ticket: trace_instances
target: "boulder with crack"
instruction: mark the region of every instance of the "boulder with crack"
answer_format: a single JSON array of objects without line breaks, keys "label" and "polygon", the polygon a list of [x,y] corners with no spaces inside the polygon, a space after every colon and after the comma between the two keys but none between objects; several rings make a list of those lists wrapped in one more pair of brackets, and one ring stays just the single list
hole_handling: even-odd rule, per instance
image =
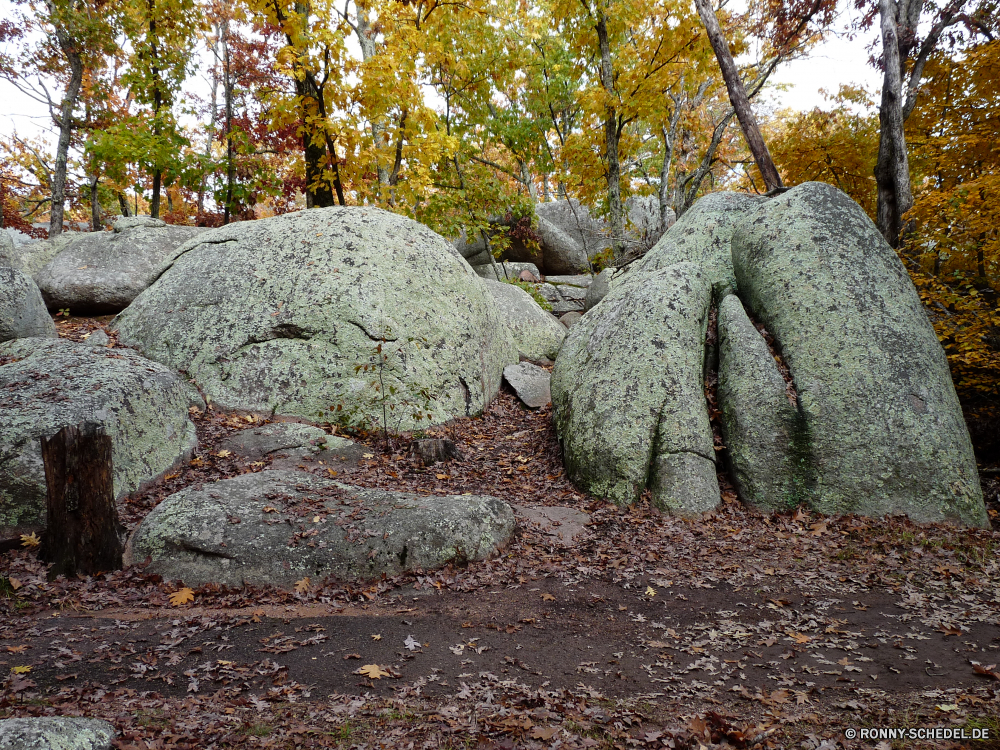
[{"label": "boulder with crack", "polygon": [[703,389],[704,346],[711,293],[711,279],[692,263],[681,263],[645,276],[643,283],[616,288],[569,331],[553,370],[552,391],[555,419],[567,471],[573,482],[590,493],[622,503],[633,503],[648,486],[657,505],[679,515],[694,516],[716,507],[720,499],[716,476],[713,440]]},{"label": "boulder with crack", "polygon": [[217,228],[183,245],[171,266],[114,321],[122,342],[194,378],[208,397],[221,406],[258,413],[371,424],[398,431],[480,413],[498,392],[504,366],[518,360],[516,345],[490,294],[455,248],[434,232],[407,218],[375,208],[351,207],[312,210]]},{"label": "boulder with crack", "polygon": [[524,404],[530,408],[540,408],[551,403],[551,376],[548,371],[530,362],[521,362],[514,365],[509,365],[504,371],[504,378]]},{"label": "boulder with crack", "polygon": [[316,578],[331,576],[348,581],[360,581],[419,569],[430,570],[454,561],[484,560],[508,542],[516,523],[511,507],[497,498],[486,496],[427,496],[352,487],[298,471],[263,471],[184,490],[165,499],[138,525],[125,551],[126,563],[150,561],[145,570],[192,585],[214,583],[233,586],[266,584],[286,586],[305,577]]},{"label": "boulder with crack", "polygon": [[194,389],[161,364],[152,362],[129,350],[96,348],[57,339],[25,338],[0,344],[0,540],[16,539],[20,534],[38,531],[45,524],[46,488],[39,438],[57,433],[62,427],[88,422],[103,423],[112,440],[113,484],[116,498],[133,491],[169,469],[192,450],[197,443],[194,425],[189,419],[188,408],[201,400]]},{"label": "boulder with crack", "polygon": [[748,311],[773,334],[794,380],[802,422],[793,445],[809,468],[805,479],[809,506],[826,514],[855,513],[873,516],[902,512],[918,523],[949,520],[982,527],[988,524],[972,446],[951,379],[947,359],[911,281],[896,253],[887,245],[865,212],[844,193],[824,183],[804,183],[758,207],[733,233],[732,256],[739,293]]},{"label": "boulder with crack", "polygon": [[31,278],[11,267],[0,266],[0,342],[27,337],[57,337],[55,326],[49,315],[37,286]]},{"label": "boulder with crack", "polygon": [[80,233],[40,270],[36,273],[35,278],[50,310],[69,308],[75,313],[116,313],[128,306],[137,295],[151,284],[170,263],[177,248],[191,238],[208,231],[200,227],[167,225],[164,221],[143,216],[119,218],[112,232]]},{"label": "boulder with crack", "polygon": [[566,329],[552,314],[542,309],[530,294],[515,285],[484,279],[483,282],[497,303],[502,318],[510,328],[517,345],[519,356],[525,359],[536,361],[543,359],[554,360],[565,335]]}]

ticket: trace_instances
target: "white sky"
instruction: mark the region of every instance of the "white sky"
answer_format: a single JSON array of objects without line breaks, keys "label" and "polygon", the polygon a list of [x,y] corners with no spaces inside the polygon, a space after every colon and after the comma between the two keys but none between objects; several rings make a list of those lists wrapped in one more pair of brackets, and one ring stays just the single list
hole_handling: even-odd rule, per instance
[{"label": "white sky", "polygon": [[[772,79],[775,84],[787,84],[787,89],[767,92],[765,102],[768,109],[788,108],[802,110],[825,106],[825,100],[820,90],[835,94],[842,84],[863,85],[877,95],[881,84],[880,76],[867,62],[869,55],[867,46],[873,35],[869,34],[864,37],[851,40],[841,37],[831,36],[815,48],[808,58],[794,61],[779,67]],[[22,94],[6,81],[0,80],[0,135],[5,137],[16,132],[22,137],[36,137],[45,132],[52,133],[52,125],[44,107]],[[11,16],[10,0],[0,0],[0,16]],[[843,27],[846,19],[842,19],[836,26]],[[199,83],[191,81],[195,88],[201,88]]]}]

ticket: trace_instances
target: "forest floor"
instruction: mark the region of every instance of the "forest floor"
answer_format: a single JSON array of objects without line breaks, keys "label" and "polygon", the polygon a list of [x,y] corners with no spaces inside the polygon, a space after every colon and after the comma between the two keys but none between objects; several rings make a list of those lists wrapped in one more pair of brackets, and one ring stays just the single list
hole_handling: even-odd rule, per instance
[{"label": "forest floor", "polygon": [[[484,415],[427,432],[454,440],[464,458],[426,468],[408,456],[403,437],[387,446],[371,435],[369,459],[339,478],[348,483],[422,493],[495,495],[514,505],[522,519],[512,542],[494,559],[351,586],[335,581],[303,581],[297,590],[204,586],[178,598],[182,585],[132,568],[81,580],[50,580],[31,548],[0,552],[0,716],[79,715],[109,719],[120,732],[115,746],[124,750],[160,748],[766,748],[1000,748],[1000,482],[994,472],[983,476],[992,530],[914,524],[903,518],[824,517],[804,510],[766,516],[741,505],[724,479],[721,509],[697,522],[663,515],[646,503],[621,509],[575,491],[565,476],[549,409],[530,411],[505,391]],[[122,503],[123,520],[131,529],[164,497],[191,484],[263,469],[217,449],[222,438],[258,423],[212,409],[193,414],[201,442],[190,462]],[[60,322],[61,335],[78,339],[107,319]],[[869,739],[870,729],[907,730],[905,739]]]}]

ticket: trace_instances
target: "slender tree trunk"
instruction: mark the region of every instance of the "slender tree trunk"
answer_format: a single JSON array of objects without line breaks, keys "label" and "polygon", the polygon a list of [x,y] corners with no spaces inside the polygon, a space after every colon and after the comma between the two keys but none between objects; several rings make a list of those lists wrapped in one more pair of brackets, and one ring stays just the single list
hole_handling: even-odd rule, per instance
[{"label": "slender tree trunk", "polygon": [[126,217],[130,216],[130,207],[128,201],[126,197],[122,192],[118,192],[117,196],[118,198],[120,211],[122,216]]},{"label": "slender tree trunk", "polygon": [[719,64],[733,108],[739,121],[745,138],[764,180],[768,192],[781,188],[783,184],[759,128],[742,81],[737,70],[730,50],[709,0],[694,0]]},{"label": "slender tree trunk", "polygon": [[224,209],[224,224],[228,224],[231,220],[233,203],[233,194],[235,179],[235,173],[234,150],[232,136],[233,102],[233,80],[231,71],[228,41],[229,22],[227,18],[220,27],[223,59],[223,89],[225,105],[225,125],[227,164],[227,176],[226,199]]},{"label": "slender tree trunk", "polygon": [[[148,0],[149,21],[150,53],[153,63],[151,70],[154,88],[153,105],[153,131],[155,136],[160,136],[162,131],[159,115],[163,104],[159,69],[156,61],[158,57],[158,51],[156,40],[155,0]],[[162,172],[158,165],[154,167],[152,177],[152,194],[150,212],[151,218],[159,218],[162,180]]]},{"label": "slender tree trunk", "polygon": [[615,260],[621,260],[623,253],[623,211],[620,182],[621,177],[618,147],[620,135],[617,110],[614,104],[614,82],[606,15],[599,9],[595,28],[598,36],[600,53],[600,79],[608,99],[604,120],[606,175],[608,190],[608,205],[612,247]]},{"label": "slender tree trunk", "polygon": [[[374,37],[374,31],[370,22],[367,11],[359,5],[357,9],[357,18],[356,31],[362,54],[362,59],[366,62],[374,57],[377,53],[376,43]],[[391,180],[390,170],[385,163],[379,156],[385,137],[385,129],[375,116],[371,117],[371,128],[375,157],[377,178],[380,187],[389,187]]]},{"label": "slender tree trunk", "polygon": [[537,189],[531,174],[527,163],[519,160],[519,164],[522,182],[526,187],[533,203],[538,203],[538,198]]},{"label": "slender tree trunk", "polygon": [[120,569],[122,565],[122,526],[119,521],[113,491],[112,466],[112,441],[100,424],[85,423],[81,425],[65,427],[51,438],[42,438],[41,445],[47,492],[47,524],[43,537],[42,558],[54,564],[49,573],[51,579],[61,574],[70,577]]},{"label": "slender tree trunk", "polygon": [[899,48],[896,0],[879,0],[883,53],[884,77],[879,115],[880,123],[880,135],[878,157],[874,172],[877,186],[877,221],[880,232],[892,247],[898,247],[904,230],[902,217],[913,205],[904,129],[902,90],[902,64]]},{"label": "slender tree trunk", "polygon": [[81,89],[84,69],[81,55],[74,51],[75,42],[60,34],[58,39],[70,65],[70,78],[61,103],[59,118],[56,124],[59,130],[59,135],[55,160],[51,181],[51,204],[49,236],[54,238],[63,232],[68,154],[74,125],[73,114]]},{"label": "slender tree trunk", "polygon": [[101,211],[98,186],[99,182],[99,176],[95,175],[89,178],[91,213],[91,231],[96,232],[103,231],[103,227],[101,219]]},{"label": "slender tree trunk", "polygon": [[[212,149],[216,134],[218,118],[217,105],[219,78],[219,68],[218,63],[219,59],[218,48],[222,32],[222,23],[226,23],[228,28],[228,21],[218,23],[216,30],[216,36],[211,48],[213,59],[210,100],[211,104],[211,112],[204,152],[207,162],[211,161]],[[204,215],[204,202],[207,185],[206,175],[203,175],[200,181],[197,202],[197,211],[199,218]]]}]

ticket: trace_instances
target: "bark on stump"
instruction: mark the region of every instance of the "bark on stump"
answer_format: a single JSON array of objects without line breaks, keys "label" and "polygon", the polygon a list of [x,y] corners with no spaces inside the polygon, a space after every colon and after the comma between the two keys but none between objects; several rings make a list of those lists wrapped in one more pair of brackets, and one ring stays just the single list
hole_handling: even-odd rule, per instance
[{"label": "bark on stump", "polygon": [[122,526],[119,520],[113,490],[112,467],[112,441],[100,424],[85,423],[77,426],[67,426],[50,438],[41,438],[41,444],[47,491],[47,520],[40,557],[53,564],[49,575],[70,577],[120,569],[122,565]]},{"label": "bark on stump", "polygon": [[419,439],[412,442],[410,448],[411,454],[419,458],[425,467],[435,463],[448,461],[454,459],[461,459],[462,457],[454,442],[448,439]]}]

